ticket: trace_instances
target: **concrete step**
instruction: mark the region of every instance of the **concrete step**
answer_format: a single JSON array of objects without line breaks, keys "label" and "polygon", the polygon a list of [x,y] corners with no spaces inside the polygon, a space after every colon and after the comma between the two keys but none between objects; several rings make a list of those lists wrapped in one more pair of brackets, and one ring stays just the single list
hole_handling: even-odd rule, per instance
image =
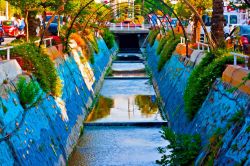
[{"label": "concrete step", "polygon": [[166,121],[162,121],[158,122],[86,122],[85,121],[84,126],[130,126],[147,127],[155,127],[168,126],[168,122]]},{"label": "concrete step", "polygon": [[138,60],[130,61],[120,60],[116,60],[111,63],[145,63],[145,60]]},{"label": "concrete step", "polygon": [[151,77],[146,76],[144,77],[105,77],[106,80],[113,80],[111,79],[118,80],[139,80],[144,79],[148,79]]}]

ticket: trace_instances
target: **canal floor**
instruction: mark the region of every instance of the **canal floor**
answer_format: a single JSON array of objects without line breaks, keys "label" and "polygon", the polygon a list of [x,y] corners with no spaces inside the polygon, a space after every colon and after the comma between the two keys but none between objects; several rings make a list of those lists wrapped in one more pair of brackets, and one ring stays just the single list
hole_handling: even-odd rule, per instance
[{"label": "canal floor", "polygon": [[[84,134],[80,139],[75,151],[72,154],[68,164],[71,166],[123,166],[147,166],[156,165],[155,161],[161,157],[157,150],[157,147],[167,146],[168,142],[162,139],[160,132],[161,127],[156,125],[149,125],[152,123],[165,122],[162,118],[158,108],[156,96],[154,89],[150,82],[149,78],[146,77],[145,66],[141,61],[136,62],[134,61],[125,61],[127,57],[123,57],[122,61],[116,61],[112,63],[113,76],[105,79],[100,93],[100,97],[98,102],[86,120],[86,123],[91,124],[101,124],[99,125],[88,125],[84,127]],[[140,123],[143,122],[143,125],[130,125],[134,123]],[[111,125],[118,122],[120,125]]]}]

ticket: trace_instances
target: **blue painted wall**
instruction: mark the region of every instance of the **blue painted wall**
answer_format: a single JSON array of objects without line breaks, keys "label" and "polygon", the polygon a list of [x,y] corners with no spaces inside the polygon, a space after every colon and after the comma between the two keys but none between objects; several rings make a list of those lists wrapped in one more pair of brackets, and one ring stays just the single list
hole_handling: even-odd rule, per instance
[{"label": "blue painted wall", "polygon": [[[0,89],[0,165],[11,165],[15,164],[28,165],[45,165],[64,164],[78,140],[82,123],[87,113],[86,109],[92,103],[93,94],[88,89],[82,77],[80,70],[73,57],[69,56],[66,60],[60,59],[56,60],[58,74],[63,82],[63,91],[62,98],[65,103],[69,120],[67,123],[61,119],[61,110],[57,105],[53,97],[44,95],[41,101],[37,106],[25,111],[20,104],[18,97],[15,91],[15,87],[11,84],[3,85]],[[117,49],[115,46],[112,50],[108,49],[105,43],[102,39],[98,39],[98,44],[100,51],[95,57],[95,63],[91,66],[94,70],[96,81],[93,86],[93,88],[102,81],[102,76],[107,66],[111,59],[111,53]]]},{"label": "blue painted wall", "polygon": [[[181,61],[180,55],[173,55],[163,68],[161,72],[156,71],[159,59],[159,55],[156,54],[156,50],[159,44],[157,40],[152,47],[147,46],[147,59],[149,67],[152,69],[154,84],[164,103],[164,112],[168,115],[171,128],[178,133],[199,133],[202,138],[202,142],[203,146],[207,145],[210,138],[218,128],[226,128],[229,120],[238,110],[244,110],[246,115],[250,115],[250,96],[238,91],[234,93],[229,93],[228,90],[232,87],[219,79],[215,82],[210,92],[199,111],[192,121],[188,120],[184,111],[184,102],[183,97],[188,79],[192,71],[193,67],[184,64],[187,64]],[[235,127],[234,123],[230,127],[230,129],[223,138],[223,148],[216,163],[233,165],[243,159],[248,158],[247,162],[245,164],[250,164],[250,145],[249,133],[246,132],[246,129],[249,125],[249,118],[247,117],[242,127]],[[238,143],[239,150],[233,153],[231,147]],[[197,159],[197,161],[205,155],[201,152],[200,156]],[[230,132],[234,131],[234,137]],[[240,138],[244,141],[239,140]]]}]

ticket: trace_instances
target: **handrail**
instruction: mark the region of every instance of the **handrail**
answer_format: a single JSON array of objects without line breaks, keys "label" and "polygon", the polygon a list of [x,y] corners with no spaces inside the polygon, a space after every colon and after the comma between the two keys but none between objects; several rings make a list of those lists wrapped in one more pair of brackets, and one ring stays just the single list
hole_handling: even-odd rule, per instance
[{"label": "handrail", "polygon": [[248,64],[249,56],[237,53],[234,52],[230,52],[230,54],[234,56],[234,66],[238,65],[237,64],[237,57],[240,57],[245,59],[245,69],[248,70]]},{"label": "handrail", "polygon": [[185,38],[184,37],[180,37],[181,41],[181,44],[186,44]]},{"label": "handrail", "polygon": [[204,51],[205,49],[205,47],[207,47],[207,51],[210,52],[210,46],[207,44],[201,42],[197,42],[198,46],[198,50],[200,50]]},{"label": "handrail", "polygon": [[9,47],[4,47],[0,48],[0,52],[2,50],[7,50],[7,60],[10,60],[10,49],[14,48],[12,47],[14,46],[7,46]]},{"label": "handrail", "polygon": [[[44,38],[43,40],[45,48],[47,48],[47,42],[45,42],[49,40],[50,41],[49,46],[50,47],[52,47],[52,42],[53,38]],[[40,43],[40,40],[38,40],[33,43]]]}]

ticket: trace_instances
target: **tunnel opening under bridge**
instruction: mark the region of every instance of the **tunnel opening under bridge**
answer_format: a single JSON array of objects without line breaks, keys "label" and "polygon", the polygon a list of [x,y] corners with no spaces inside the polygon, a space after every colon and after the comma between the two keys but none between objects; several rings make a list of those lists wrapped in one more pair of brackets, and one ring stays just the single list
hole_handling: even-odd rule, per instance
[{"label": "tunnel opening under bridge", "polygon": [[119,52],[122,53],[139,53],[141,52],[141,48],[145,39],[147,35],[148,34],[142,34],[137,33],[133,34],[116,34],[116,40],[118,44],[119,48]]}]

